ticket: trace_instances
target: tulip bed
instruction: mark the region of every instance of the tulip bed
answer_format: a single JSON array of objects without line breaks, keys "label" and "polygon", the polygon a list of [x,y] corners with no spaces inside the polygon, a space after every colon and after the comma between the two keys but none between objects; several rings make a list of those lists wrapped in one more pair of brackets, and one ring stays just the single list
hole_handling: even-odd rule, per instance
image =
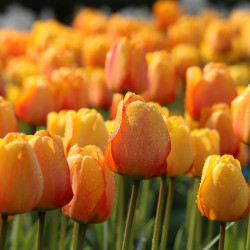
[{"label": "tulip bed", "polygon": [[235,10],[225,19],[216,10],[205,10],[193,16],[185,14],[178,1],[160,0],[153,4],[153,19],[127,18],[115,12],[109,17],[97,10],[85,8],[76,13],[71,27],[62,24],[55,20],[37,21],[33,24],[31,31],[24,32],[8,29],[0,29],[0,238],[0,249],[23,250],[83,250],[111,249],[162,250],[250,249],[250,219],[249,214],[250,196],[249,181],[250,109],[250,10]]}]

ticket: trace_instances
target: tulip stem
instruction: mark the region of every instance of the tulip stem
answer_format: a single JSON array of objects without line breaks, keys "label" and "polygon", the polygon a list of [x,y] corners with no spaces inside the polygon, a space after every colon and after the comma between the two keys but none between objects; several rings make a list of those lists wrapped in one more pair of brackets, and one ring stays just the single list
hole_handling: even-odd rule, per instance
[{"label": "tulip stem", "polygon": [[225,222],[221,222],[220,225],[220,235],[219,246],[218,250],[224,250],[225,233],[225,228],[226,224]]},{"label": "tulip stem", "polygon": [[168,234],[169,225],[171,210],[173,198],[174,189],[175,179],[176,178],[172,177],[170,179],[168,190],[167,202],[165,212],[163,224],[162,235],[161,239],[160,250],[164,250],[166,249]]},{"label": "tulip stem", "polygon": [[43,248],[43,237],[44,233],[45,217],[45,212],[38,212],[38,233],[37,246],[37,250],[42,250]]},{"label": "tulip stem", "polygon": [[78,222],[74,222],[73,231],[72,237],[71,246],[70,250],[76,250],[78,237],[79,228],[79,224]]},{"label": "tulip stem", "polygon": [[126,225],[124,237],[123,242],[122,250],[128,250],[129,248],[130,237],[132,229],[133,220],[136,207],[136,206],[138,195],[140,184],[141,181],[139,180],[134,180],[133,184],[132,191],[129,208]]},{"label": "tulip stem", "polygon": [[250,213],[248,216],[248,224],[247,237],[246,250],[250,250]]},{"label": "tulip stem", "polygon": [[79,242],[77,250],[82,250],[83,248],[85,238],[86,234],[87,226],[89,224],[80,224],[80,233]]},{"label": "tulip stem", "polygon": [[61,214],[61,222],[60,235],[59,250],[64,250],[64,241],[66,230],[66,216],[63,214]]},{"label": "tulip stem", "polygon": [[116,249],[121,249],[122,245],[122,239],[124,223],[124,215],[125,197],[125,177],[123,176],[119,176],[119,195],[118,200],[119,198],[118,207],[118,223],[117,240]]},{"label": "tulip stem", "polygon": [[0,232],[1,230],[0,243],[0,250],[4,250],[5,246],[6,238],[7,238],[8,226],[8,215],[3,215],[1,216],[2,220],[1,228]]},{"label": "tulip stem", "polygon": [[153,235],[152,246],[152,250],[157,250],[158,248],[158,244],[160,228],[162,219],[162,215],[164,199],[166,186],[166,177],[165,175],[161,177],[160,189],[159,192],[157,208],[155,220],[154,230]]}]

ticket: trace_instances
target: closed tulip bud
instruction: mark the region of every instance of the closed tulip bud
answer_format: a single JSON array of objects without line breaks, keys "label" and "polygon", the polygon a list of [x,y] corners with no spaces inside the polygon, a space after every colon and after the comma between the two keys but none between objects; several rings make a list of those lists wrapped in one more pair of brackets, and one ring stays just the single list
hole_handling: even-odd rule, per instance
[{"label": "closed tulip bud", "polygon": [[104,122],[106,123],[105,124],[109,133],[109,135],[112,135],[113,132],[116,127],[116,120],[108,120]]},{"label": "closed tulip bud", "polygon": [[214,129],[218,131],[220,136],[220,155],[229,154],[236,156],[239,150],[239,144],[240,142],[234,134],[232,126],[232,121],[230,111],[230,109],[227,104],[223,103],[219,103],[221,104],[216,104],[214,105],[210,108],[206,108],[202,110],[200,121],[200,127],[203,128],[207,128]]},{"label": "closed tulip bud", "polygon": [[27,212],[35,207],[40,200],[43,190],[43,176],[38,161],[34,152],[27,140],[24,134],[13,133],[9,133],[4,139],[0,140],[0,210],[0,214],[10,215]]},{"label": "closed tulip bud", "polygon": [[235,134],[239,139],[245,143],[250,145],[250,94],[250,85],[248,85],[247,89],[241,94],[232,101],[231,105],[232,121],[233,129]]},{"label": "closed tulip bud", "polygon": [[169,117],[170,113],[168,108],[160,105],[159,103],[155,102],[146,102],[149,104],[155,105],[158,110],[164,118],[165,118]]},{"label": "closed tulip bud", "polygon": [[55,135],[51,132],[45,130],[36,132],[34,136],[29,141],[37,157],[42,173],[44,181],[44,185],[43,192],[41,198],[36,206],[33,210],[44,211],[51,210],[65,205],[71,200],[73,196],[71,184],[70,179],[70,173],[68,164],[65,156],[63,150],[63,145],[62,141],[60,137]]},{"label": "closed tulip bud", "polygon": [[2,97],[0,95],[0,121],[1,119],[0,128],[0,138],[2,138],[10,132],[17,132],[18,130],[18,125],[17,120],[15,116],[14,110],[11,103],[7,101]]},{"label": "closed tulip bud", "polygon": [[224,64],[218,63],[208,63],[204,68],[202,73],[200,68],[195,66],[188,68],[186,75],[187,85],[185,96],[185,107],[190,116],[195,119],[199,119],[201,114],[201,110],[206,107],[211,107],[214,103],[224,102],[230,105],[230,102],[236,97],[237,93],[235,82],[232,79],[228,69]]},{"label": "closed tulip bud", "polygon": [[52,111],[56,110],[57,106],[56,101],[56,90],[48,77],[44,76],[33,76],[28,78],[24,88],[19,97],[16,103],[15,107],[15,111],[18,118],[24,122],[40,125],[46,124],[47,114]]},{"label": "closed tulip bud", "polygon": [[150,100],[158,102],[161,104],[170,103],[176,99],[178,78],[175,67],[169,54],[165,51],[160,51],[156,52],[147,54],[148,68],[149,87],[146,91],[148,96]]},{"label": "closed tulip bud", "polygon": [[193,157],[193,163],[192,167],[187,173],[188,176],[193,177],[201,177],[203,167],[206,159],[209,155],[218,154],[220,153],[220,138],[219,134],[216,130],[208,129],[196,129],[191,132],[192,139]]},{"label": "closed tulip bud", "polygon": [[68,113],[67,118],[65,130],[65,148],[67,153],[73,144],[77,144],[81,147],[88,145],[95,145],[104,151],[106,145],[108,141],[109,134],[102,116],[94,109],[81,109],[77,112],[72,111]]},{"label": "closed tulip bud", "polygon": [[90,145],[80,148],[77,144],[71,148],[67,159],[69,164],[74,196],[70,203],[63,207],[63,213],[74,220],[84,224],[93,223],[99,223],[105,221],[110,217],[112,210],[114,198],[115,184],[114,179],[114,175],[107,167],[105,163],[103,154],[100,149],[94,146]]},{"label": "closed tulip bud", "polygon": [[193,155],[192,142],[191,131],[186,121],[180,116],[172,116],[168,118],[163,117],[167,125],[171,141],[171,149],[170,153],[167,158],[167,175],[172,177],[181,175],[187,172],[191,165],[193,161]]},{"label": "closed tulip bud", "polygon": [[250,201],[250,193],[249,186],[242,175],[241,168],[239,161],[235,159],[230,155],[224,155],[220,157],[219,155],[213,155],[208,157],[206,161],[203,169],[201,181],[200,186],[198,193],[197,200],[198,208],[200,212],[211,220],[214,220],[222,222],[232,221],[236,221],[242,218],[248,214]]},{"label": "closed tulip bud", "polygon": [[109,51],[106,57],[105,67],[106,75],[106,82],[109,89],[119,92],[123,92],[128,90],[139,93],[143,91],[147,88],[148,84],[147,71],[147,65],[146,61],[144,48],[141,44],[137,43],[130,42],[127,38],[119,38],[114,44]]},{"label": "closed tulip bud", "polygon": [[110,109],[110,118],[111,120],[115,119],[117,111],[117,108],[121,100],[122,101],[124,99],[124,95],[119,93],[115,93],[113,94],[112,103]]},{"label": "closed tulip bud", "polygon": [[141,97],[129,92],[126,95],[123,101],[119,103],[116,119],[116,127],[106,147],[105,153],[105,157],[108,167],[113,171],[119,174],[137,179],[146,179],[162,175],[166,170],[166,159],[170,151],[170,140],[167,127],[160,113],[157,109],[155,105],[145,103],[142,97]]}]

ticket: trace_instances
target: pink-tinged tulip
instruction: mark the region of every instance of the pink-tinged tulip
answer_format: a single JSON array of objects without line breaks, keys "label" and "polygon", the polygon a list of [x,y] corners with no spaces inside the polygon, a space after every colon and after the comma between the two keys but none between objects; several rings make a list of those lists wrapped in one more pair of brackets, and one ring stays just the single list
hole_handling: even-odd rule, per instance
[{"label": "pink-tinged tulip", "polygon": [[195,119],[199,119],[203,108],[210,107],[215,103],[224,102],[230,105],[230,102],[236,97],[237,93],[235,83],[232,78],[226,65],[219,63],[209,63],[204,67],[203,72],[200,68],[195,66],[188,68],[186,75],[187,85],[185,96],[185,107],[190,116]]},{"label": "pink-tinged tulip", "polygon": [[183,174],[187,172],[191,165],[193,161],[193,155],[192,142],[191,131],[189,127],[187,122],[180,116],[172,116],[168,118],[163,117],[168,128],[169,134],[171,141],[171,149],[170,153],[167,158],[167,176],[175,177]]},{"label": "pink-tinged tulip", "polygon": [[52,75],[52,80],[54,84],[57,88],[59,93],[60,98],[62,98],[61,110],[62,109],[68,109],[79,110],[79,109],[84,107],[88,107],[89,102],[88,99],[88,85],[85,79],[85,75],[83,70],[81,69],[65,68],[61,68],[59,69],[54,71]]},{"label": "pink-tinged tulip", "polygon": [[18,127],[17,120],[15,116],[14,110],[12,104],[4,99],[4,98],[0,96],[0,122],[1,120],[0,127],[0,138],[2,138],[10,132],[16,132],[18,131]]},{"label": "pink-tinged tulip", "polygon": [[250,144],[250,85],[248,85],[247,89],[241,94],[232,101],[231,105],[232,121],[233,129],[235,134],[239,139],[247,144]]},{"label": "pink-tinged tulip", "polygon": [[9,133],[4,139],[0,140],[0,214],[10,215],[27,212],[35,207],[40,200],[43,190],[43,178],[39,164],[35,154],[32,148],[26,139],[24,134],[13,133]]},{"label": "pink-tinged tulip", "polygon": [[100,68],[95,68],[97,69],[93,69],[90,73],[89,82],[89,92],[88,97],[90,105],[95,107],[102,108],[108,108],[111,106],[112,100],[112,93],[107,87],[106,82],[104,69]]},{"label": "pink-tinged tulip", "polygon": [[71,148],[67,159],[69,164],[74,196],[70,203],[63,207],[63,213],[74,220],[85,224],[102,222],[106,220],[110,217],[112,210],[114,198],[115,184],[114,179],[114,175],[107,167],[105,163],[103,154],[100,149],[94,146],[90,145],[80,148],[77,144]]},{"label": "pink-tinged tulip", "polygon": [[166,51],[158,51],[160,52],[149,53],[147,54],[148,68],[149,87],[146,91],[146,96],[151,100],[162,104],[174,102],[175,98],[176,99],[178,79],[176,69],[170,56]]},{"label": "pink-tinged tulip", "polygon": [[112,47],[109,51],[106,57],[105,67],[106,75],[106,80],[108,88],[114,91],[123,92],[128,90],[139,93],[146,89],[148,85],[147,70],[147,64],[145,56],[145,52],[144,47],[140,44],[131,42],[125,38],[121,38],[116,40],[116,41]]},{"label": "pink-tinged tulip", "polygon": [[223,103],[219,103],[221,104],[216,104],[214,105],[210,108],[206,108],[202,111],[200,119],[200,127],[202,128],[206,128],[215,129],[219,132],[220,136],[220,155],[229,154],[236,156],[238,154],[240,141],[238,139],[234,134],[232,126],[232,121],[230,111],[230,109],[227,104]]},{"label": "pink-tinged tulip", "polygon": [[220,153],[220,138],[219,133],[215,130],[210,129],[206,128],[207,129],[196,129],[191,132],[192,137],[193,159],[192,169],[188,170],[187,175],[191,177],[201,177],[202,171],[206,158],[211,155]]},{"label": "pink-tinged tulip", "polygon": [[206,161],[203,169],[201,181],[200,186],[198,193],[197,200],[198,208],[200,212],[211,220],[223,222],[232,221],[236,221],[242,218],[248,214],[250,202],[250,193],[249,186],[242,175],[241,168],[239,161],[235,159],[230,155],[224,155],[220,157],[219,155],[213,155],[208,157]]},{"label": "pink-tinged tulip", "polygon": [[25,122],[34,124],[39,125],[46,124],[46,119],[49,112],[57,110],[56,91],[55,86],[51,82],[49,78],[45,76],[32,76],[27,79],[25,86],[18,99],[15,106],[15,110],[17,117],[21,120]]},{"label": "pink-tinged tulip", "polygon": [[44,185],[43,192],[41,198],[36,206],[33,210],[44,211],[51,210],[65,205],[71,200],[73,196],[71,184],[70,179],[70,173],[68,164],[65,156],[63,150],[63,146],[62,139],[51,132],[45,130],[41,130],[36,132],[32,137],[29,142],[33,149],[37,157],[42,173],[44,181]]},{"label": "pink-tinged tulip", "polygon": [[162,175],[166,170],[166,159],[170,151],[170,139],[167,127],[160,113],[157,109],[155,105],[145,103],[144,99],[141,97],[129,92],[126,95],[123,101],[119,103],[116,119],[116,127],[106,147],[105,154],[105,159],[109,168],[116,173],[136,179],[146,179]]},{"label": "pink-tinged tulip", "polygon": [[114,93],[113,95],[112,104],[110,108],[110,118],[111,120],[115,119],[117,112],[117,108],[121,100],[122,101],[124,99],[124,95],[119,93]]},{"label": "pink-tinged tulip", "polygon": [[88,145],[97,145],[103,152],[108,141],[109,134],[102,116],[94,109],[80,109],[78,112],[72,111],[67,114],[67,118],[65,130],[65,148],[67,153],[73,145],[77,144],[81,147]]}]

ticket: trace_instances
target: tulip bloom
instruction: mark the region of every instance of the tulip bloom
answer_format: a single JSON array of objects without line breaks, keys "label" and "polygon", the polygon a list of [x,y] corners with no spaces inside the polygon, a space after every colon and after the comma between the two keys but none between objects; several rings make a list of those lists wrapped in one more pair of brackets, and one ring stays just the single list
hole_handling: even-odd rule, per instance
[{"label": "tulip bloom", "polygon": [[84,224],[93,223],[99,223],[105,221],[110,217],[112,210],[114,198],[115,184],[114,179],[114,175],[107,167],[104,160],[104,157],[100,149],[93,145],[89,145],[82,148],[76,145],[71,148],[67,159],[69,164],[74,196],[70,203],[63,207],[63,213],[74,220]]},{"label": "tulip bloom", "polygon": [[231,77],[228,68],[224,64],[218,63],[208,63],[204,68],[202,73],[200,68],[195,66],[188,68],[186,75],[187,85],[185,96],[185,107],[190,116],[195,119],[199,119],[201,114],[201,110],[206,107],[211,107],[214,103],[224,102],[230,105],[230,102],[236,97],[237,93],[236,87],[235,83]]},{"label": "tulip bloom", "polygon": [[117,108],[121,100],[122,101],[124,99],[124,95],[119,93],[115,93],[113,94],[112,103],[110,109],[110,118],[111,120],[115,119],[117,111]]},{"label": "tulip bloom", "polygon": [[250,93],[250,85],[248,85],[247,89],[241,94],[232,101],[231,106],[232,119],[233,129],[235,134],[239,139],[247,144],[250,144]]},{"label": "tulip bloom", "polygon": [[169,54],[165,51],[160,51],[156,52],[147,54],[148,68],[149,88],[146,90],[146,94],[150,100],[158,102],[162,104],[174,102],[176,98],[177,90],[177,86],[178,80],[176,70]]},{"label": "tulip bloom", "polygon": [[218,155],[213,155],[208,157],[205,163],[203,170],[200,186],[198,193],[197,200],[198,208],[200,212],[211,220],[214,220],[222,222],[232,221],[236,221],[242,218],[248,214],[250,201],[250,193],[249,186],[242,175],[241,168],[239,161],[235,159],[230,155],[225,155],[221,157]]},{"label": "tulip bloom", "polygon": [[126,95],[123,101],[119,103],[116,119],[116,127],[106,147],[105,153],[105,157],[108,167],[113,171],[119,174],[137,179],[146,179],[162,175],[166,170],[166,159],[170,151],[170,140],[167,127],[160,113],[157,109],[155,105],[145,103],[142,97],[141,97],[129,92]]},{"label": "tulip bloom", "polygon": [[72,111],[67,114],[67,118],[65,130],[65,148],[67,153],[73,144],[77,144],[81,147],[88,145],[95,145],[104,151],[106,145],[108,141],[109,135],[108,131],[105,125],[103,118],[100,113],[93,109],[80,109],[78,112]]},{"label": "tulip bloom", "polygon": [[202,110],[200,121],[200,127],[203,128],[207,128],[214,129],[218,131],[220,135],[220,155],[229,154],[236,156],[239,151],[239,145],[240,141],[238,139],[234,134],[232,126],[232,121],[230,111],[230,109],[227,104],[223,103],[219,103],[221,104],[216,104],[214,105],[210,108],[206,108]]},{"label": "tulip bloom", "polygon": [[193,163],[192,167],[187,173],[188,176],[193,177],[201,177],[202,171],[202,169],[204,165],[205,160],[209,155],[218,154],[220,153],[220,138],[219,134],[216,130],[204,129],[196,129],[191,132],[192,137],[193,157]]},{"label": "tulip bloom", "polygon": [[2,97],[0,95],[0,121],[1,119],[0,128],[0,138],[2,138],[10,132],[17,132],[18,130],[18,125],[17,120],[15,116],[14,110],[11,103],[7,101]]},{"label": "tulip bloom", "polygon": [[141,44],[137,43],[130,42],[127,38],[121,38],[116,40],[116,41],[112,47],[109,51],[106,57],[105,67],[106,75],[106,81],[108,88],[114,91],[121,92],[129,90],[136,92],[141,92],[146,89],[148,84],[147,71],[147,65],[144,48]]},{"label": "tulip bloom", "polygon": [[193,161],[193,155],[192,142],[191,131],[186,121],[180,116],[172,116],[168,118],[163,117],[167,125],[171,141],[171,149],[170,153],[167,158],[167,176],[175,177],[184,174],[190,168]]},{"label": "tulip bloom", "polygon": [[63,150],[63,146],[62,139],[52,133],[45,130],[36,132],[34,136],[29,141],[36,155],[41,168],[44,181],[44,187],[41,199],[39,201],[34,210],[43,211],[51,210],[65,205],[71,200],[73,196],[71,184],[70,179],[70,173],[68,164],[65,156]]},{"label": "tulip bloom", "polygon": [[10,215],[27,212],[35,207],[38,203],[41,197],[43,190],[43,176],[36,156],[32,148],[26,139],[25,134],[14,133],[10,133],[4,137],[6,138],[0,140],[0,214]]}]

